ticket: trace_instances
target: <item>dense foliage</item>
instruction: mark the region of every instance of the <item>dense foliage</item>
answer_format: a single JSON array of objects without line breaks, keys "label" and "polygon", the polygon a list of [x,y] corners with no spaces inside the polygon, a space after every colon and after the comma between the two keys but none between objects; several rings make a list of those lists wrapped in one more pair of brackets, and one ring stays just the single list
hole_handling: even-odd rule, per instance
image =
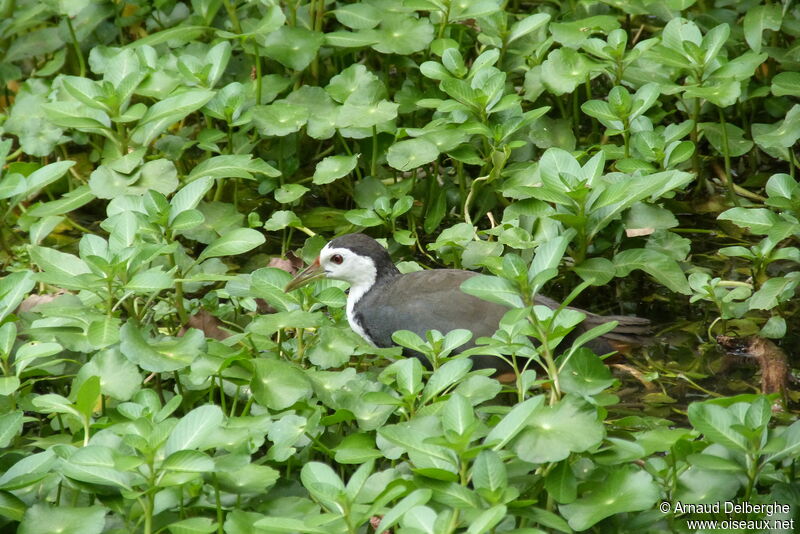
[{"label": "dense foliage", "polygon": [[[769,519],[792,519],[800,509],[800,423],[792,412],[796,395],[760,395],[751,369],[730,398],[717,392],[723,373],[714,335],[753,336],[796,349],[800,213],[797,148],[800,131],[800,6],[792,2],[704,0],[527,2],[523,0],[181,1],[0,0],[0,214],[0,530],[24,533],[426,533],[651,532],[694,531],[687,519],[764,519],[764,512],[684,513],[673,504],[738,500],[792,505]],[[384,240],[404,270],[448,266],[484,271],[464,290],[513,309],[483,349],[513,362],[516,379],[508,386],[451,353],[471,335],[463,330],[418,337],[401,331],[394,340],[429,356],[433,371],[391,349],[374,350],[347,327],[343,284],[327,281],[286,294],[282,290],[301,260],[311,261],[330,236],[361,230]],[[680,334],[611,369],[583,345],[604,329],[592,330],[569,346],[558,342],[582,319],[580,312],[531,305],[543,287],[550,295],[603,312],[644,314]]]}]

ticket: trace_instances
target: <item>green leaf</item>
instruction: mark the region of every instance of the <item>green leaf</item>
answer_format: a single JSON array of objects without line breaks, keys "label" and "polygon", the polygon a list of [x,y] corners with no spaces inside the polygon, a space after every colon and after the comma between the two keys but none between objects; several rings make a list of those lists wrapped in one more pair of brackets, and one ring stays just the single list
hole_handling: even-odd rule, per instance
[{"label": "green leaf", "polygon": [[46,504],[37,503],[27,510],[17,530],[17,534],[53,534],[57,532],[61,534],[101,534],[105,526],[105,516],[107,512],[105,508],[99,506],[83,507],[74,507],[64,506],[52,507]]},{"label": "green leaf", "polygon": [[296,71],[301,71],[311,64],[323,42],[323,34],[300,27],[283,26],[270,34],[263,40],[263,54]]},{"label": "green leaf", "polygon": [[583,280],[591,283],[591,285],[600,286],[608,284],[615,277],[615,268],[613,263],[608,259],[600,257],[594,257],[586,260],[575,266],[573,269]]},{"label": "green leaf", "polygon": [[265,238],[263,234],[256,230],[248,228],[238,228],[228,232],[213,242],[205,248],[198,258],[198,263],[210,258],[235,255],[247,252],[261,245],[265,242]]},{"label": "green leaf", "polygon": [[27,270],[9,274],[0,280],[0,322],[15,311],[24,298],[33,288],[35,284],[34,272]]},{"label": "green leaf", "polygon": [[748,308],[752,310],[755,309],[769,310],[775,307],[780,303],[788,301],[794,296],[796,288],[800,282],[797,276],[786,276],[784,277],[777,277],[768,279],[749,299]]},{"label": "green leaf", "polygon": [[547,58],[542,64],[541,74],[544,85],[551,93],[557,96],[573,92],[578,85],[586,82],[587,77],[592,78],[591,74],[596,68],[593,62],[572,48],[563,47],[554,50],[549,53]]},{"label": "green leaf", "polygon": [[188,366],[200,355],[205,346],[205,337],[202,331],[191,328],[187,330],[183,337],[176,338],[165,336],[156,341],[145,338],[141,328],[129,320],[120,330],[121,343],[120,348],[124,356],[130,361],[145,370],[153,372],[169,372],[178,370]]},{"label": "green leaf", "polygon": [[21,521],[24,516],[25,511],[30,507],[12,493],[4,491],[0,491],[0,516],[3,516],[14,521]]},{"label": "green leaf", "polygon": [[126,290],[139,294],[150,294],[161,290],[171,288],[174,284],[174,280],[172,274],[163,271],[161,267],[153,267],[153,268],[142,271],[134,275],[128,283],[124,286]]},{"label": "green leaf", "polygon": [[26,179],[26,187],[23,195],[29,195],[53,183],[62,177],[75,163],[74,161],[60,161],[45,166],[38,169],[29,175]]},{"label": "green leaf", "polygon": [[87,420],[91,419],[95,408],[100,398],[100,378],[96,376],[90,376],[82,383],[78,390],[76,397],[75,405],[77,409],[84,417]]},{"label": "green leaf", "polygon": [[379,9],[369,4],[349,4],[335,9],[333,13],[338,21],[342,24],[353,29],[371,29],[378,25],[382,18],[382,14]]},{"label": "green leaf", "polygon": [[[11,354],[17,335],[17,328],[15,322],[8,322],[0,326],[0,360],[6,361]],[[2,287],[2,282],[0,282],[0,287]]]},{"label": "green leaf", "polygon": [[310,189],[299,184],[285,184],[276,190],[274,194],[276,201],[282,204],[289,204],[301,198]]},{"label": "green leaf", "polygon": [[[4,55],[4,62],[10,63],[25,59],[50,53],[64,46],[64,42],[61,36],[61,33],[56,26],[40,28],[23,34],[18,35],[11,42]],[[6,19],[10,21],[13,19]]]},{"label": "green leaf", "polygon": [[308,353],[308,361],[322,369],[334,367],[340,367],[346,364],[354,353],[357,346],[357,342],[352,337],[347,335],[342,329],[328,326],[323,326],[318,331],[318,341]]},{"label": "green leaf", "polygon": [[[528,281],[532,286],[532,292],[536,294],[546,282],[557,275],[557,270],[572,237],[573,233],[570,231],[564,234],[549,240],[538,246],[533,260],[528,271]],[[543,273],[551,273],[548,275],[543,275]]]},{"label": "green leaf", "polygon": [[554,23],[550,25],[550,29],[556,41],[572,48],[576,48],[594,33],[599,32],[608,33],[620,27],[619,22],[616,17],[608,15],[598,15],[579,19],[574,21]]},{"label": "green leaf", "polygon": [[619,253],[614,257],[613,262],[616,270],[615,275],[620,278],[625,276],[635,269],[643,270],[652,276],[659,282],[671,290],[683,294],[691,294],[687,279],[680,266],[675,260],[664,254],[655,250],[645,249],[630,249]]},{"label": "green leaf", "polygon": [[484,489],[493,492],[497,492],[506,488],[508,484],[506,468],[496,450],[482,450],[478,455],[475,460],[472,467],[472,483],[475,489]]},{"label": "green leaf", "polygon": [[581,109],[584,113],[601,121],[606,127],[618,129],[622,129],[622,125],[621,118],[613,111],[608,103],[600,100],[591,100],[581,104]]},{"label": "green leaf", "polygon": [[779,149],[791,147],[800,139],[800,104],[795,104],[787,113],[783,121],[773,124],[763,124],[757,123],[752,125],[752,132],[754,141],[760,146],[766,150],[773,149]]},{"label": "green leaf", "polygon": [[60,198],[47,202],[39,202],[35,204],[28,210],[27,214],[33,217],[44,217],[64,214],[75,210],[87,204],[96,198],[94,194],[87,185],[82,185],[64,194]]},{"label": "green leaf", "polygon": [[167,526],[171,534],[210,534],[218,530],[218,526],[211,518],[205,517],[193,517],[172,523]]},{"label": "green leaf", "polygon": [[534,414],[544,405],[544,395],[537,395],[526,400],[514,406],[493,429],[492,428],[483,441],[484,444],[492,447],[492,450],[497,451],[502,449],[524,429],[528,426],[529,422]]},{"label": "green leaf", "polygon": [[458,436],[464,436],[471,432],[475,419],[472,405],[468,399],[462,395],[454,393],[445,403],[441,413],[442,417],[442,427],[445,432],[450,432]]},{"label": "green leaf", "polygon": [[689,420],[694,428],[705,435],[708,440],[739,451],[748,451],[748,442],[745,436],[733,429],[734,426],[742,424],[730,408],[706,402],[696,402],[691,404],[688,409]]},{"label": "green leaf", "polygon": [[276,177],[280,176],[280,172],[276,169],[259,158],[254,158],[248,154],[246,155],[222,155],[213,157],[206,160],[194,167],[187,177],[187,182],[192,182],[202,177],[221,178],[233,178],[254,179],[254,174],[262,174],[271,177]]},{"label": "green leaf", "polygon": [[30,249],[31,257],[34,262],[47,273],[54,273],[72,277],[92,272],[86,263],[75,255],[61,252],[50,248],[35,246]]},{"label": "green leaf", "polygon": [[75,451],[68,460],[63,463],[61,469],[64,475],[72,479],[87,483],[126,489],[130,489],[130,478],[129,474],[116,469],[115,464],[114,453],[110,447],[90,444]]},{"label": "green leaf", "polygon": [[787,328],[786,321],[783,317],[775,316],[771,316],[761,329],[758,334],[764,337],[772,339],[781,339],[787,334]]},{"label": "green leaf", "polygon": [[582,531],[588,529],[600,521],[613,515],[629,512],[648,510],[655,504],[660,495],[660,490],[649,473],[631,466],[617,467],[605,476],[601,482],[593,482],[589,484],[586,493],[575,502],[559,506],[559,510],[568,521],[570,526],[577,531]]},{"label": "green leaf", "polygon": [[784,72],[777,74],[772,78],[771,91],[776,96],[791,96],[800,97],[800,72]]},{"label": "green leaf", "polygon": [[402,516],[414,507],[426,504],[430,500],[433,493],[430,489],[426,488],[416,489],[409,494],[393,506],[383,517],[380,523],[376,529],[377,532],[383,532],[396,524]]},{"label": "green leaf", "polygon": [[446,362],[433,372],[433,374],[428,378],[422,393],[422,402],[427,402],[446,389],[460,381],[470,371],[471,363],[468,359],[460,358],[452,360]]},{"label": "green leaf", "polygon": [[80,102],[74,101],[67,102],[57,102],[46,104],[43,107],[48,120],[57,126],[64,128],[71,128],[90,133],[98,133],[112,138],[111,125],[111,120],[105,112],[85,105]]},{"label": "green leaf", "polygon": [[586,397],[598,394],[612,385],[615,381],[609,369],[597,355],[586,349],[580,349],[571,354],[567,361],[560,365],[558,376],[562,391]]},{"label": "green leaf", "polygon": [[[726,149],[729,156],[737,157],[745,154],[751,150],[754,144],[752,141],[744,138],[744,130],[733,124],[725,123],[725,129],[724,133],[721,124],[716,123],[701,123],[697,125],[718,153],[725,155]],[[727,146],[725,137],[727,132]]]},{"label": "green leaf", "polygon": [[360,153],[348,156],[341,155],[335,156],[330,156],[325,158],[317,164],[313,177],[313,183],[319,185],[327,184],[345,176],[355,169]]},{"label": "green leaf", "polygon": [[253,362],[255,373],[252,381],[253,395],[256,401],[260,404],[272,410],[282,410],[291,406],[300,400],[308,397],[312,392],[310,382],[301,369],[285,361],[270,359],[258,359]]},{"label": "green leaf", "polygon": [[30,341],[20,346],[17,350],[15,356],[15,369],[18,376],[22,374],[25,368],[35,359],[44,358],[57,354],[64,350],[61,344],[53,342],[46,342]]},{"label": "green leaf", "polygon": [[215,95],[213,91],[198,88],[196,89],[189,89],[184,92],[166,98],[151,106],[131,133],[131,141],[143,146],[148,145],[169,126],[181,120],[207,103]]},{"label": "green leaf", "polygon": [[[97,352],[88,363],[83,366],[79,372],[79,377],[86,375],[97,375],[100,379],[101,391],[103,395],[109,396],[120,401],[129,401],[141,387],[142,379],[138,367],[124,357],[117,346]],[[97,323],[115,325],[115,331],[107,336],[113,336],[117,342],[120,336],[119,319],[109,318],[112,320],[102,320],[93,322],[92,326]]]},{"label": "green leaf", "polygon": [[547,13],[536,13],[516,22],[512,25],[506,38],[506,45],[535,31],[547,24],[551,18],[551,15]]},{"label": "green leaf", "polygon": [[177,192],[170,201],[170,207],[168,223],[172,224],[178,215],[188,210],[196,208],[200,201],[214,184],[214,179],[209,176],[204,176],[188,183]]},{"label": "green leaf", "polygon": [[52,393],[47,393],[33,398],[32,403],[36,407],[38,412],[45,414],[55,413],[71,415],[81,421],[83,415],[70,403],[68,399],[60,395]]},{"label": "green leaf", "polygon": [[435,144],[424,139],[412,139],[395,143],[389,149],[387,153],[387,161],[389,165],[396,169],[403,171],[407,171],[424,165],[433,161],[438,157],[439,153],[438,149]]},{"label": "green leaf", "polygon": [[771,210],[764,208],[747,208],[738,207],[728,209],[718,216],[718,220],[728,220],[740,227],[747,228],[754,234],[767,234],[774,226],[780,222],[780,218]]},{"label": "green leaf", "polygon": [[762,450],[767,455],[763,460],[768,463],[779,462],[786,458],[795,457],[800,449],[800,421],[795,421],[788,427],[781,429],[776,429],[772,432],[768,441]]},{"label": "green leaf", "polygon": [[[361,48],[373,45],[380,41],[380,35],[374,30],[362,30],[357,32],[341,31],[326,32],[324,35],[324,44],[330,46],[340,48]],[[356,5],[363,5],[361,4],[353,4]]]},{"label": "green leaf", "polygon": [[468,279],[461,284],[461,290],[466,293],[487,301],[513,308],[520,308],[524,306],[517,287],[510,281],[499,277],[479,274]]},{"label": "green leaf", "polygon": [[191,41],[208,32],[211,28],[204,26],[179,25],[146,36],[132,41],[127,45],[127,48],[136,48],[146,46],[155,46],[162,43],[171,42],[175,43],[178,42],[185,43]]},{"label": "green leaf", "polygon": [[471,522],[467,530],[467,534],[482,534],[490,531],[506,516],[507,510],[506,505],[496,505],[484,511]]},{"label": "green leaf", "polygon": [[529,417],[527,426],[514,441],[513,449],[522,460],[533,463],[557,462],[566,458],[573,452],[581,452],[586,451],[599,444],[605,436],[605,430],[601,421],[599,421],[596,408],[573,396],[567,396],[554,405],[539,408]]},{"label": "green leaf", "polygon": [[15,437],[19,435],[22,429],[23,421],[23,412],[18,410],[0,415],[0,448],[7,448]]},{"label": "green leaf", "polygon": [[171,432],[164,447],[164,454],[168,456],[178,451],[194,450],[207,448],[207,444],[212,436],[221,427],[224,417],[222,411],[217,405],[201,405],[181,417]]},{"label": "green leaf", "polygon": [[745,474],[746,472],[744,468],[733,460],[709,454],[701,454],[690,454],[687,458],[687,460],[691,465],[699,467],[703,469],[725,471],[738,472]]},{"label": "green leaf", "polygon": [[263,135],[270,136],[281,137],[300,130],[307,123],[309,116],[309,112],[307,108],[281,100],[265,106],[257,106],[253,108],[253,121],[259,131]]},{"label": "green leaf", "polygon": [[380,25],[376,33],[379,40],[372,48],[384,54],[391,54],[408,55],[425,49],[434,38],[434,28],[427,17],[416,18],[403,14],[383,12]]},{"label": "green leaf", "polygon": [[565,460],[557,464],[545,477],[545,488],[550,495],[559,503],[570,503],[575,501],[577,497],[578,482],[572,470],[569,460]]},{"label": "green leaf", "polygon": [[337,501],[341,500],[344,493],[345,487],[342,481],[339,477],[329,465],[319,462],[309,462],[304,465],[301,470],[300,477],[302,483],[314,499],[320,502],[326,509],[337,511],[342,509]]},{"label": "green leaf", "polygon": [[684,93],[685,97],[705,99],[719,107],[724,107],[733,106],[739,98],[741,94],[741,83],[736,81],[726,81],[728,80],[701,86],[696,85],[692,86],[686,86]]},{"label": "green leaf", "polygon": [[745,40],[752,50],[757,54],[761,51],[763,31],[767,29],[777,31],[780,29],[782,20],[782,11],[780,5],[759,5],[747,10],[744,16],[743,25]]},{"label": "green leaf", "polygon": [[263,532],[267,532],[277,534],[294,534],[298,532],[305,534],[330,534],[330,529],[309,525],[304,520],[288,517],[267,516],[257,520],[252,526]]},{"label": "green leaf", "polygon": [[272,213],[269,219],[263,225],[264,229],[268,231],[276,231],[281,230],[287,227],[299,227],[303,225],[302,221],[293,211],[285,210],[280,210]]}]

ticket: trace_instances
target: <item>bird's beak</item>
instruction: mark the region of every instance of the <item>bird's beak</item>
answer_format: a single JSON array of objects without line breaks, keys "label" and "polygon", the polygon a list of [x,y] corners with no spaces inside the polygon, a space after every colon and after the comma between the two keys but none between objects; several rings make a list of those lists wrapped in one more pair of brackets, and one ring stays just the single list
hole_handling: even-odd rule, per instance
[{"label": "bird's beak", "polygon": [[303,286],[315,280],[325,276],[325,272],[320,263],[318,256],[307,268],[299,273],[285,286],[284,291],[288,292]]}]

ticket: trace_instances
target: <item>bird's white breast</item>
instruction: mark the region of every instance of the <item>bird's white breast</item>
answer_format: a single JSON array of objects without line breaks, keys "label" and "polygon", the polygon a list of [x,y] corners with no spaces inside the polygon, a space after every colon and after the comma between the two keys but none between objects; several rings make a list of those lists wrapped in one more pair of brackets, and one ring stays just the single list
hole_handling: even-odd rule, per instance
[{"label": "bird's white breast", "polygon": [[370,287],[352,286],[348,295],[346,307],[346,315],[351,329],[372,345],[376,346],[368,336],[365,331],[358,322],[355,315],[355,307],[358,302],[369,289]]},{"label": "bird's white breast", "polygon": [[358,334],[368,342],[374,346],[374,343],[370,340],[365,331],[356,319],[355,307],[364,295],[375,285],[377,278],[377,271],[373,261],[371,259],[359,256],[348,257],[348,270],[345,276],[340,275],[336,278],[342,279],[350,283],[350,288],[347,299],[346,310],[346,314],[350,328]]}]

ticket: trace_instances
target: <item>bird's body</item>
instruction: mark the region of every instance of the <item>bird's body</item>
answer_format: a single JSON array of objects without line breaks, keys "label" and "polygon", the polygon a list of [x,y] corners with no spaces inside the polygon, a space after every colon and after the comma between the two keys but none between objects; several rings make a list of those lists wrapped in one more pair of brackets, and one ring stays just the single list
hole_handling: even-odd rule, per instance
[{"label": "bird's body", "polygon": [[[399,330],[410,330],[424,339],[427,330],[437,330],[444,333],[457,329],[467,329],[473,333],[472,341],[458,348],[456,353],[474,347],[476,338],[493,336],[507,308],[467,294],[460,289],[462,283],[477,274],[470,271],[450,269],[438,269],[401,274],[392,261],[388,253],[377,241],[363,234],[349,234],[332,240],[325,246],[313,264],[290,283],[287,289],[297,287],[319,276],[347,281],[351,285],[347,301],[347,319],[352,329],[371,344],[382,348],[394,346],[392,334]],[[583,311],[588,317],[575,329],[579,333],[605,322],[615,320],[620,323],[615,330],[588,345],[598,353],[614,351],[613,341],[629,341],[628,336],[640,334],[647,328],[649,321],[637,317],[619,316],[603,317]],[[504,365],[496,356],[472,356],[475,368],[500,368]],[[546,297],[536,296],[536,303],[555,309],[560,304]],[[422,355],[406,350],[407,355],[417,357],[427,364]]]}]

